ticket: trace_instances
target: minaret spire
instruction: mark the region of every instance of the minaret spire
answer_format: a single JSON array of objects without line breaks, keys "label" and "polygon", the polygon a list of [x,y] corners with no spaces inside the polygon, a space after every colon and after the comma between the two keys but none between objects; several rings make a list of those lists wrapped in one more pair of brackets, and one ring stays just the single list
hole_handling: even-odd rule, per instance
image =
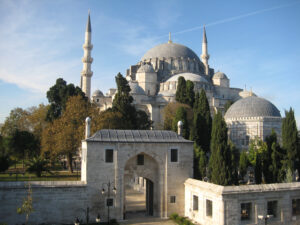
[{"label": "minaret spire", "polygon": [[172,43],[171,36],[171,32],[169,32],[169,38],[168,43]]},{"label": "minaret spire", "polygon": [[85,34],[85,41],[83,45],[84,55],[82,59],[83,65],[83,69],[81,73],[81,88],[88,98],[90,98],[91,94],[91,78],[93,74],[92,70],[91,69],[91,65],[93,61],[93,58],[91,57],[91,53],[93,46],[91,43],[91,31],[92,33],[90,18],[90,10],[88,13],[88,17]]},{"label": "minaret spire", "polygon": [[207,39],[205,25],[203,29],[203,34],[202,49],[202,53],[201,58],[203,63],[205,67],[205,74],[208,75],[209,75],[209,67],[208,62],[209,56],[207,48]]}]

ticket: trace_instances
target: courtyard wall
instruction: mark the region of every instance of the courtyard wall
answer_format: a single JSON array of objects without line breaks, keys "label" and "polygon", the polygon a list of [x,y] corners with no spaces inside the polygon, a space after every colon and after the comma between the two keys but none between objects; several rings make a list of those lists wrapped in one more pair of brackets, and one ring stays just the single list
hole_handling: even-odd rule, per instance
[{"label": "courtyard wall", "polygon": [[[40,224],[45,223],[50,224],[59,223],[72,224],[77,216],[82,219],[86,218],[84,211],[88,205],[87,198],[87,190],[85,182],[79,181],[39,181],[35,182],[29,182],[32,190],[33,206],[34,211],[29,217],[29,224]],[[28,182],[0,182],[0,221],[9,225],[24,224],[26,216],[17,214],[17,208],[22,206],[23,199],[27,197],[28,186]]]}]

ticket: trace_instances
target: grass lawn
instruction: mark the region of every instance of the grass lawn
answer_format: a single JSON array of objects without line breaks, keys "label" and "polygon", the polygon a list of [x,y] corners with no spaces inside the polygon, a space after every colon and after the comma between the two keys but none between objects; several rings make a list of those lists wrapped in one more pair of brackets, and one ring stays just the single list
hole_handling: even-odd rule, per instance
[{"label": "grass lawn", "polygon": [[21,174],[18,174],[0,173],[0,182],[3,181],[75,181],[80,180],[80,171],[71,173],[68,171],[52,171],[52,174],[47,173],[43,173],[41,177],[36,177],[36,175],[32,173],[27,173],[27,171],[24,175],[20,173]]}]

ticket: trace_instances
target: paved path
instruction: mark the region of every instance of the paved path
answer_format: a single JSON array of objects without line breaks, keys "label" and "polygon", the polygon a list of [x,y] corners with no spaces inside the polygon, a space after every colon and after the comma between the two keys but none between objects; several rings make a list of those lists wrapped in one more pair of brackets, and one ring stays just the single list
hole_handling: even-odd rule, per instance
[{"label": "paved path", "polygon": [[129,187],[126,187],[126,220],[118,222],[123,225],[175,225],[175,223],[171,221],[171,220],[158,218],[150,216],[146,216],[145,194],[134,190]]},{"label": "paved path", "polygon": [[142,218],[136,219],[131,219],[127,221],[123,221],[119,222],[120,224],[125,225],[125,224],[128,225],[175,225],[177,224],[172,221],[167,219],[163,219],[152,217],[146,217]]}]

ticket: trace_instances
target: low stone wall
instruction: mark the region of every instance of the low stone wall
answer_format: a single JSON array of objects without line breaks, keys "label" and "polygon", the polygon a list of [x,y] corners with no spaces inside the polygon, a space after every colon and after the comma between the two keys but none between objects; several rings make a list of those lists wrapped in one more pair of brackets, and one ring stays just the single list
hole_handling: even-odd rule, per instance
[{"label": "low stone wall", "polygon": [[5,223],[9,225],[21,224],[25,223],[25,214],[21,215],[17,214],[17,208],[21,206],[24,198],[27,198],[28,187],[25,186],[29,183],[32,189],[33,206],[34,212],[29,217],[30,224],[53,223],[66,223],[70,224],[73,223],[76,217],[84,219],[85,217],[85,210],[87,206],[87,190],[85,182],[79,181],[39,181],[41,182],[0,182],[0,223]]}]

